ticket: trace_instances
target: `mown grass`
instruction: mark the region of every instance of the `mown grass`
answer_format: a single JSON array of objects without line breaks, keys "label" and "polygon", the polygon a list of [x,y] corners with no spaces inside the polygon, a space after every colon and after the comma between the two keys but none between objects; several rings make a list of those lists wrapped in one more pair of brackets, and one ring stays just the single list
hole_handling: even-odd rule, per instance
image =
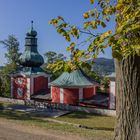
[{"label": "mown grass", "polygon": [[8,103],[4,102],[6,103],[0,102],[0,109],[4,109],[4,107],[6,107],[12,104]]},{"label": "mown grass", "polygon": [[[61,117],[55,118],[58,120],[60,120],[72,123],[78,124],[85,125],[89,127],[98,128],[98,130],[91,129],[87,129],[81,128],[71,125],[61,124],[53,122],[42,120],[40,119],[42,118],[35,118],[30,114],[22,112],[13,111],[9,110],[0,110],[0,118],[3,118],[16,121],[14,122],[16,123],[20,123],[24,125],[30,125],[40,127],[46,129],[48,129],[60,131],[60,133],[70,133],[76,135],[83,136],[88,138],[92,138],[95,140],[111,140],[113,137],[114,119],[113,117],[98,116],[93,114],[89,114],[78,112],[71,113]],[[1,107],[3,105],[1,104],[0,104]]]},{"label": "mown grass", "polygon": [[73,112],[75,113],[71,113],[57,118],[55,119],[65,121],[67,122],[74,123],[87,126],[90,127],[99,129],[104,130],[109,130],[113,131],[114,130],[115,118],[116,117],[102,116],[101,116],[93,114],[78,112]]}]

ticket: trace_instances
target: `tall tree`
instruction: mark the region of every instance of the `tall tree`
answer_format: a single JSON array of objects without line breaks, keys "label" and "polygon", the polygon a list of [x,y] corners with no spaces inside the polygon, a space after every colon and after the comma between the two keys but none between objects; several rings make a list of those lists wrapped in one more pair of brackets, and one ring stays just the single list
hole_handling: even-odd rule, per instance
[{"label": "tall tree", "polygon": [[1,75],[0,77],[0,96],[3,96],[4,92],[3,81]]},{"label": "tall tree", "polygon": [[18,63],[20,55],[21,55],[19,52],[19,43],[17,39],[14,35],[10,35],[7,37],[9,38],[1,41],[0,40],[0,44],[4,46],[7,50],[6,54],[5,52],[5,56],[7,59],[8,63]]},{"label": "tall tree", "polygon": [[51,51],[49,51],[44,54],[44,55],[46,59],[46,63],[49,64],[53,63],[59,60],[64,60],[65,58],[64,54],[59,53],[57,54],[58,53]]},{"label": "tall tree", "polygon": [[0,92],[1,92],[0,95],[8,97],[10,97],[10,73],[11,73],[17,70],[19,66],[18,64],[19,58],[21,54],[19,51],[19,43],[15,36],[14,35],[10,35],[7,37],[9,38],[2,41],[0,41],[0,44],[6,48],[7,50],[5,54],[6,59],[7,57],[8,64],[6,64],[2,70],[0,72],[0,80],[2,81],[0,85],[0,87],[2,90]]},{"label": "tall tree", "polygon": [[51,51],[49,51],[44,54],[44,55],[46,59],[46,63],[52,63],[56,60],[57,54],[58,53]]},{"label": "tall tree", "polygon": [[[115,131],[115,140],[136,140],[140,139],[140,38],[140,1],[137,0],[125,1],[118,0],[117,8],[116,23],[117,21],[116,34],[115,41],[118,40],[118,44],[114,44],[113,46],[114,56],[116,58],[115,63],[116,61],[116,76],[117,74],[116,83],[117,105],[117,123]],[[121,57],[116,57],[115,55],[119,55]]]},{"label": "tall tree", "polygon": [[[60,33],[67,41],[71,42],[70,46],[66,49],[71,51],[76,49],[76,43],[71,41],[71,37],[79,38],[82,33],[89,35],[83,42],[87,44],[87,50],[82,53],[76,52],[88,59],[91,57],[94,59],[98,56],[99,53],[104,51],[104,49],[110,46],[112,47],[112,54],[115,59],[116,69],[116,88],[117,106],[116,111],[117,109],[117,119],[114,140],[139,140],[140,136],[140,38],[140,0],[117,0],[119,1],[111,0],[100,0],[98,1],[90,0],[90,3],[94,5],[92,10],[90,10],[84,13],[83,16],[86,21],[83,23],[83,27],[81,28],[69,24],[65,21],[63,17],[59,16],[51,20],[49,24],[53,24],[59,34]],[[99,32],[101,33],[96,34],[95,35],[93,31],[99,28],[104,28],[108,25],[107,22],[109,22],[112,17],[116,16],[116,30],[114,34],[112,31]]]}]

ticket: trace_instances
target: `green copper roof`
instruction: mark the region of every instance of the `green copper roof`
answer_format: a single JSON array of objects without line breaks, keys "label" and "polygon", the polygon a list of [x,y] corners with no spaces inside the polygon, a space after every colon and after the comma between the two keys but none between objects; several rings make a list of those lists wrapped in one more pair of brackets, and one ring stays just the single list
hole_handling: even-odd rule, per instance
[{"label": "green copper roof", "polygon": [[22,67],[22,72],[26,73],[24,74],[29,74],[30,75],[31,74],[44,73],[43,69],[42,69],[39,67],[24,67],[23,69]]},{"label": "green copper roof", "polygon": [[18,70],[10,74],[19,74],[30,75],[28,76],[33,75],[35,74],[36,75],[40,74],[38,75],[43,74],[51,75],[47,73],[41,68],[39,67],[20,67]]},{"label": "green copper roof", "polygon": [[21,55],[20,60],[20,64],[24,66],[31,67],[37,67],[41,66],[44,62],[44,60],[42,56],[35,52],[29,51],[30,50],[25,50],[23,54]]},{"label": "green copper roof", "polygon": [[[42,56],[38,53],[37,46],[37,40],[36,35],[37,37],[37,32],[33,29],[33,25],[32,25],[31,30],[26,34],[25,43],[25,49],[24,53],[20,56],[20,64],[26,67],[40,67],[44,62],[44,60]],[[33,24],[33,22],[31,23]]]},{"label": "green copper roof", "polygon": [[97,85],[99,84],[97,83],[96,82],[92,80],[88,77],[80,70],[76,70],[70,73],[66,72],[65,72],[57,78],[57,79],[50,83],[50,85],[61,87],[83,87]]}]

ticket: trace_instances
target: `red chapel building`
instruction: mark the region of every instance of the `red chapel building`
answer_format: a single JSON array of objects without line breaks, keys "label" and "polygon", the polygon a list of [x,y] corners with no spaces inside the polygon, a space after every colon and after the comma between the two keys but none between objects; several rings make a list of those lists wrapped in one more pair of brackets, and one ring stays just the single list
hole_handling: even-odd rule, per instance
[{"label": "red chapel building", "polygon": [[48,84],[50,77],[51,76],[46,73],[45,73],[41,67],[41,66],[44,62],[44,60],[42,56],[38,53],[37,46],[37,33],[33,28],[33,23],[32,21],[32,26],[30,31],[26,33],[25,44],[25,50],[21,56],[20,57],[20,64],[21,68],[17,71],[16,72],[11,74],[11,95],[13,98],[25,100],[27,99],[30,100],[32,96],[40,93],[44,93],[47,94],[48,92]]},{"label": "red chapel building", "polygon": [[67,104],[76,105],[81,101],[84,99],[88,99],[96,95],[96,90],[99,85],[98,83],[92,80],[80,70],[76,70],[70,73],[66,72],[65,72],[57,78],[57,79],[50,83],[51,87],[51,94],[52,102],[55,103]]}]

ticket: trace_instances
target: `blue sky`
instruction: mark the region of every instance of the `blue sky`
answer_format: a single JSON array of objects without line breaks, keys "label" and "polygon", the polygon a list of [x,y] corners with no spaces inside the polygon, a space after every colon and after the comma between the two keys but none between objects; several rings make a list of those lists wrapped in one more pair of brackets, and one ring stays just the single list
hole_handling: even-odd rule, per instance
[{"label": "blue sky", "polygon": [[[63,17],[72,24],[82,25],[83,19],[82,14],[92,8],[92,5],[90,5],[89,0],[0,0],[0,19],[1,17],[0,24],[0,40],[6,39],[11,34],[15,35],[18,39],[20,43],[20,51],[23,52],[24,50],[24,41],[26,32],[30,29],[30,21],[33,20],[34,22],[34,27],[35,29],[38,33],[38,48],[39,52],[43,55],[46,52],[51,50],[59,53],[63,53],[66,55],[68,55],[65,50],[69,43],[68,43],[58,34],[57,33],[53,26],[48,24],[49,20],[59,15],[63,16]],[[4,58],[4,54],[6,50],[6,49],[1,46],[0,47],[0,65],[4,65],[6,63],[6,59]],[[111,48],[107,49],[106,50],[104,55],[101,54],[100,57],[102,56],[104,57],[111,58]],[[109,26],[110,29],[114,29],[114,22],[112,21]]]}]

